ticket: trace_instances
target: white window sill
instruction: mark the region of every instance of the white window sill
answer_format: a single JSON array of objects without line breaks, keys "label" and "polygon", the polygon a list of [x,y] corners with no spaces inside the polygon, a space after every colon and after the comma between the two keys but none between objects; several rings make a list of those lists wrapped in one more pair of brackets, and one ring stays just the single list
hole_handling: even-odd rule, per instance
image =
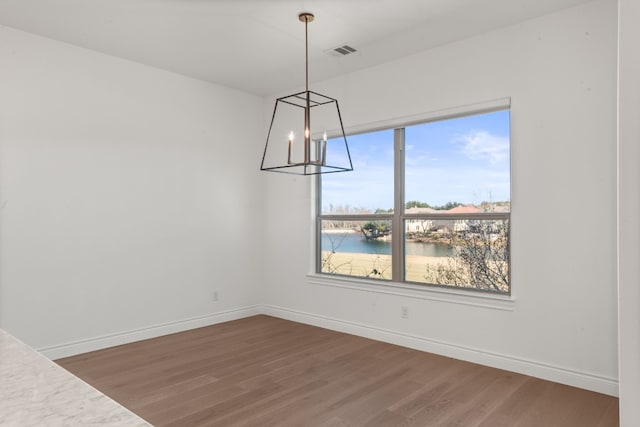
[{"label": "white window sill", "polygon": [[350,289],[354,290],[392,295],[434,301],[493,309],[505,311],[513,311],[515,307],[515,300],[513,296],[461,290],[399,283],[393,282],[320,274],[311,273],[307,275],[309,284]]}]

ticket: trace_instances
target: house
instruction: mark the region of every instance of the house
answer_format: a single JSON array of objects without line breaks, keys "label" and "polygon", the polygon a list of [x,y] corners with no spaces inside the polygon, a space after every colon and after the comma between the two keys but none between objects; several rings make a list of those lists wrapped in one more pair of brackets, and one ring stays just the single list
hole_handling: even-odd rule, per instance
[{"label": "house", "polygon": [[[354,289],[321,277],[309,277],[313,244],[310,217],[313,189],[307,178],[259,172],[259,163],[274,99],[300,87],[300,82],[288,82],[275,92],[224,86],[113,56],[67,42],[65,28],[53,28],[47,37],[20,29],[80,18],[61,10],[31,15],[35,25],[16,12],[28,2],[9,1],[0,5],[0,326],[53,358],[261,313],[367,336],[614,395],[620,395],[622,426],[632,426],[640,417],[640,345],[638,191],[640,60],[638,51],[640,8],[634,0],[566,1],[568,7],[475,34],[313,82],[314,89],[338,98],[348,129],[364,129],[387,120],[510,96],[512,120],[512,296],[496,302],[477,295],[419,298],[398,288],[392,292]],[[123,35],[119,13],[96,6],[98,20]],[[167,63],[167,69],[187,61],[193,51],[187,49]],[[149,56],[168,45],[145,39]],[[212,68],[233,66],[215,58],[202,58]],[[409,320],[400,318],[399,300],[412,312]],[[107,37],[98,41],[107,51],[112,41]],[[216,29],[223,37],[225,23],[218,20]],[[575,213],[565,208],[569,206],[589,206]],[[240,77],[247,69],[231,69]]]},{"label": "house", "polygon": [[[434,226],[434,221],[430,219],[414,219],[405,223],[405,233],[424,233]],[[410,214],[434,214],[438,212],[438,211],[432,208],[424,207],[423,208],[417,207],[413,207],[411,208],[405,209],[405,213]]]}]

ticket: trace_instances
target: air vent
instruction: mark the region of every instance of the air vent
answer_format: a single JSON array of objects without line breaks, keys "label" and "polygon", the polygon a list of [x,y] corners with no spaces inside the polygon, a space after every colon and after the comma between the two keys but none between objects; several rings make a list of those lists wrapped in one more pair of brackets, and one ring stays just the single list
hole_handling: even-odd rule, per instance
[{"label": "air vent", "polygon": [[339,57],[348,55],[358,53],[358,50],[347,44],[342,44],[338,46],[328,50],[325,52],[330,55]]}]

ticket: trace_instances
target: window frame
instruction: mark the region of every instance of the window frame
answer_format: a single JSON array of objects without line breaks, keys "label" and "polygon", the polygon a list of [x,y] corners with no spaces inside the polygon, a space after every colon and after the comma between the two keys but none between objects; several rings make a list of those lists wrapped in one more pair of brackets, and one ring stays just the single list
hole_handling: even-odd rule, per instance
[{"label": "window frame", "polygon": [[[346,130],[347,136],[374,132],[384,130],[393,130],[394,140],[394,212],[386,214],[322,214],[322,175],[317,175],[315,180],[315,204],[314,215],[315,219],[314,236],[315,245],[313,266],[316,274],[327,278],[336,277],[364,283],[374,283],[424,289],[439,289],[486,294],[501,297],[512,297],[511,240],[511,198],[511,161],[511,98],[503,98],[482,103],[381,122],[370,126],[366,125]],[[405,213],[405,127],[475,115],[490,113],[509,110],[509,161],[510,207],[509,212],[486,212],[463,214],[429,213]],[[410,281],[406,280],[406,255],[405,250],[406,230],[405,221],[410,220],[475,220],[498,220],[507,221],[509,277],[509,288],[506,292],[451,285]],[[366,277],[322,272],[322,222],[327,220],[336,221],[379,221],[386,220],[391,222],[391,234],[402,238],[391,239],[391,261],[392,275],[391,279],[371,279]]]}]

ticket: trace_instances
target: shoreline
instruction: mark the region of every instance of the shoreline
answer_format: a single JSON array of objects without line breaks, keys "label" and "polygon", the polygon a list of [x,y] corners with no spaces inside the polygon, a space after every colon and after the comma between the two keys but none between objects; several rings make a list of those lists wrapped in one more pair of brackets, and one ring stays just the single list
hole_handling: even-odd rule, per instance
[{"label": "shoreline", "polygon": [[[359,234],[363,236],[363,241],[380,241],[390,243],[392,242],[392,238],[391,234],[386,236],[373,239],[368,239],[363,235],[361,231],[352,229],[325,229],[321,231],[321,234],[328,234],[332,235],[347,234],[351,235],[355,234]],[[443,244],[455,246],[447,240],[451,240],[447,238],[430,238],[421,237],[417,238],[405,238],[405,242],[416,243]]]},{"label": "shoreline", "polygon": [[[447,245],[451,247],[458,247],[463,245],[466,240],[459,237],[449,236],[442,236],[428,237],[422,236],[420,237],[405,237],[404,242],[409,243],[419,243],[434,244]],[[321,234],[329,234],[333,235],[346,234],[352,235],[355,234],[361,234],[363,237],[363,241],[377,241],[389,243],[393,241],[391,233],[381,237],[368,239],[363,235],[361,231],[352,229],[326,229],[321,231]]]},{"label": "shoreline", "polygon": [[322,235],[323,234],[353,234],[357,233],[361,234],[362,233],[358,230],[350,229],[325,229],[321,230]]}]

